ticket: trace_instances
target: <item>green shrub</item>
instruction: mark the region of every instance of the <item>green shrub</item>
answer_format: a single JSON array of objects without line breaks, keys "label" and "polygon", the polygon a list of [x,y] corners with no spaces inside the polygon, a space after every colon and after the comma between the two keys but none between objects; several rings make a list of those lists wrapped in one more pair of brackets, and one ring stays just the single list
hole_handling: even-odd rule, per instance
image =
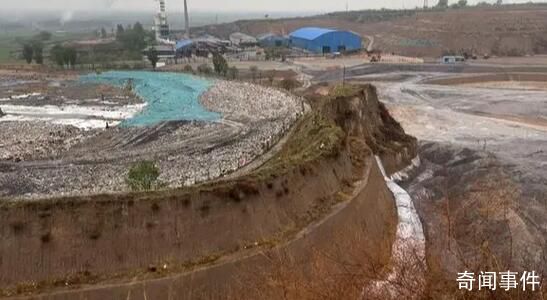
[{"label": "green shrub", "polygon": [[296,88],[300,86],[300,84],[296,79],[288,78],[284,78],[280,83],[280,87],[286,90],[291,91]]},{"label": "green shrub", "polygon": [[193,69],[191,65],[185,65],[183,69],[183,71],[189,73],[193,73]]},{"label": "green shrub", "polygon": [[198,66],[197,71],[202,74],[209,75],[213,73],[213,71],[211,67],[207,64],[203,64]]},{"label": "green shrub", "polygon": [[239,70],[234,66],[233,66],[228,69],[228,78],[229,78],[233,80],[237,79],[239,75]]},{"label": "green shrub", "polygon": [[221,54],[217,53],[216,52],[213,56],[213,60],[214,70],[218,75],[226,76],[226,75],[228,72],[228,64],[226,60]]},{"label": "green shrub", "polygon": [[142,161],[133,165],[130,169],[126,181],[131,190],[136,191],[148,191],[160,187],[161,185],[158,180],[160,173],[159,169],[154,162],[148,161]]},{"label": "green shrub", "polygon": [[258,71],[259,71],[257,66],[250,66],[249,70],[251,75],[252,80],[255,81],[257,79]]},{"label": "green shrub", "polygon": [[348,97],[356,93],[355,87],[354,87],[350,85],[344,85],[340,84],[336,86],[333,89],[331,94],[335,97]]}]

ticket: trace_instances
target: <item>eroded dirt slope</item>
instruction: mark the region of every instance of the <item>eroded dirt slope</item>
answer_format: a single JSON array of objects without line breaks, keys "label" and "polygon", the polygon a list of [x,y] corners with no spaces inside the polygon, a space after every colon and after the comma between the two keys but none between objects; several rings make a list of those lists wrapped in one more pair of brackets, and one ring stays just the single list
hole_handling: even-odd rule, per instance
[{"label": "eroded dirt slope", "polygon": [[419,152],[423,162],[421,170],[407,186],[416,203],[420,215],[423,220],[428,244],[429,263],[432,268],[446,272],[449,281],[464,267],[478,271],[487,269],[494,270],[512,269],[545,271],[547,196],[547,175],[545,167],[547,144],[547,129],[544,123],[544,117],[547,110],[544,90],[481,88],[457,85],[452,86],[427,84],[422,78],[446,78],[448,74],[418,73],[404,73],[408,78],[401,77],[393,82],[379,82],[380,98],[386,101],[390,111],[403,125],[406,130],[419,138],[422,142]]},{"label": "eroded dirt slope", "polygon": [[[337,91],[335,95],[316,99],[315,108],[300,121],[281,150],[257,169],[232,180],[222,180],[191,187],[154,192],[48,199],[24,202],[8,201],[1,203],[2,240],[10,242],[0,244],[0,276],[4,295],[29,294],[55,290],[52,298],[82,297],[98,299],[105,294],[124,295],[124,299],[138,299],[141,287],[151,295],[160,295],[169,290],[182,297],[192,298],[190,286],[203,291],[204,295],[220,295],[227,289],[238,290],[227,283],[242,277],[230,276],[255,266],[254,259],[264,259],[264,251],[273,255],[271,260],[284,251],[296,260],[290,272],[301,271],[302,288],[310,279],[307,269],[318,264],[332,264],[321,254],[330,253],[341,260],[382,269],[388,263],[395,231],[396,213],[393,199],[378,168],[372,158],[372,154],[381,155],[395,170],[402,167],[416,154],[416,140],[406,134],[378,100],[375,89],[370,85]],[[268,285],[276,264],[267,259],[262,271],[266,272],[263,283],[275,294],[282,290]],[[365,277],[354,277],[348,294],[359,294]],[[357,253],[345,251],[339,245],[353,245]],[[342,270],[346,265],[337,262],[330,271]],[[331,282],[330,289],[337,292],[337,282]],[[298,299],[302,289],[296,289],[293,299]],[[318,255],[318,261],[310,261],[311,255]],[[215,282],[227,282],[219,287]],[[249,268],[240,268],[247,263]]]}]

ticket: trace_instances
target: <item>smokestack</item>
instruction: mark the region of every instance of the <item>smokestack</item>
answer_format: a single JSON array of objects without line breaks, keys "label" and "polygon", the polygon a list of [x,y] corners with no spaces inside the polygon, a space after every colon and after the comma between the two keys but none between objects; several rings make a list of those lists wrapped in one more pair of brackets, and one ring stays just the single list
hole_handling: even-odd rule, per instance
[{"label": "smokestack", "polygon": [[156,38],[157,40],[164,39],[168,38],[169,34],[169,26],[167,22],[166,8],[165,4],[165,0],[159,0],[159,10],[155,18],[155,22]]},{"label": "smokestack", "polygon": [[190,31],[189,20],[187,4],[187,0],[184,0],[184,5],[185,23],[185,30],[186,30],[185,34],[186,38],[190,38]]}]

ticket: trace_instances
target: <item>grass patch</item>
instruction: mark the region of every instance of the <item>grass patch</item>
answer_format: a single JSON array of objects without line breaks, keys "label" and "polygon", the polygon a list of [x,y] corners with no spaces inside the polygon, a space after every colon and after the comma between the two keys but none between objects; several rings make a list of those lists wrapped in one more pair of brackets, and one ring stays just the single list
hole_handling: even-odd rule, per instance
[{"label": "grass patch", "polygon": [[299,168],[310,162],[314,161],[321,157],[337,155],[341,149],[343,144],[344,134],[341,128],[337,127],[334,123],[319,113],[315,112],[305,115],[303,120],[299,123],[283,149],[274,157],[259,169],[248,176],[258,179],[268,179],[277,174],[283,174],[294,168]]},{"label": "grass patch", "polygon": [[344,98],[353,96],[357,94],[357,93],[360,89],[358,86],[354,85],[350,85],[344,84],[346,85],[339,84],[334,87],[330,93],[330,97],[335,98],[344,97]]}]

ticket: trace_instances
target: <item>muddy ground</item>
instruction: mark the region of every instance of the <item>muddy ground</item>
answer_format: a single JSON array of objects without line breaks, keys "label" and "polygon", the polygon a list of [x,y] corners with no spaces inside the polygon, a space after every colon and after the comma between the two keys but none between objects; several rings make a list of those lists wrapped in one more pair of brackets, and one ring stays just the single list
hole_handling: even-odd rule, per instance
[{"label": "muddy ground", "polygon": [[428,244],[429,261],[439,262],[447,272],[459,272],[465,266],[493,265],[494,258],[485,262],[484,253],[496,258],[496,267],[542,271],[547,269],[545,262],[547,227],[547,117],[547,91],[540,89],[517,88],[517,83],[509,89],[499,89],[496,84],[481,83],[480,87],[464,85],[443,85],[425,84],[427,80],[455,75],[446,73],[402,72],[390,72],[382,74],[360,75],[349,79],[358,82],[373,82],[377,85],[381,100],[387,103],[391,113],[403,126],[406,132],[417,137],[421,142],[420,153],[423,163],[419,173],[405,184],[414,200],[425,227]]}]

